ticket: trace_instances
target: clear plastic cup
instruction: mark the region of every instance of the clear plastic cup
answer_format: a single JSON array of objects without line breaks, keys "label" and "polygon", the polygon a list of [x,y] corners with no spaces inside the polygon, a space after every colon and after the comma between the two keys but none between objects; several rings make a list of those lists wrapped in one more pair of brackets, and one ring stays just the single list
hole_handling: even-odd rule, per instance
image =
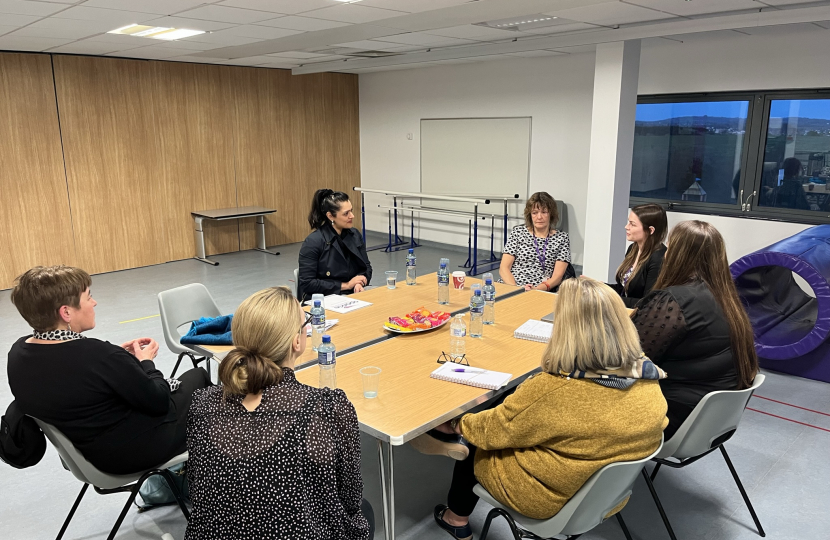
[{"label": "clear plastic cup", "polygon": [[378,397],[379,379],[382,370],[379,367],[369,366],[360,369],[359,371],[362,377],[363,391],[364,398],[370,399]]},{"label": "clear plastic cup", "polygon": [[398,272],[396,271],[385,271],[386,279],[387,289],[395,289],[396,287],[397,276]]}]

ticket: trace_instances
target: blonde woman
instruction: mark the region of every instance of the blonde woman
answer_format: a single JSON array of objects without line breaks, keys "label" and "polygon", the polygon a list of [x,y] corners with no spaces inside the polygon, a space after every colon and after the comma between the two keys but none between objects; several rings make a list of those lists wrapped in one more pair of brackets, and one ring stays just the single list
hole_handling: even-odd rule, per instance
[{"label": "blonde woman", "polygon": [[658,449],[665,426],[667,405],[657,381],[666,375],[643,355],[636,330],[619,295],[606,285],[586,277],[564,281],[559,291],[554,331],[542,357],[541,372],[524,382],[498,406],[479,413],[465,415],[439,427],[441,431],[461,434],[473,447],[467,460],[456,462],[447,505],[438,505],[434,512],[435,521],[455,539],[472,538],[469,518],[479,498],[471,490],[478,481],[500,502],[531,518],[546,519],[556,514],[594,472],[613,462],[642,459]]},{"label": "blonde woman", "polygon": [[[259,291],[244,301],[235,313],[232,328],[234,347],[218,367],[221,385],[196,394],[188,416],[187,444],[190,455],[187,470],[193,509],[186,533],[187,540],[229,538],[281,539],[286,538],[364,540],[370,538],[370,525],[361,511],[363,486],[360,471],[360,444],[356,412],[342,390],[317,389],[299,383],[294,376],[294,363],[306,348],[306,328],[309,318],[285,286]],[[372,508],[364,504],[368,516]]]}]

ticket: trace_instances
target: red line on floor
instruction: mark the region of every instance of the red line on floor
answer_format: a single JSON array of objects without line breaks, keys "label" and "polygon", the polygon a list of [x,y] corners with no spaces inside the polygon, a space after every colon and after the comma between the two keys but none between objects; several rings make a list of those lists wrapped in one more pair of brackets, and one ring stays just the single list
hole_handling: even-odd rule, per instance
[{"label": "red line on floor", "polygon": [[780,416],[763,411],[748,407],[745,409],[749,410],[766,415],[781,419],[809,427],[828,432],[830,432],[830,429],[820,427],[781,416]]},{"label": "red line on floor", "polygon": [[757,395],[752,395],[754,397],[781,404],[796,408],[807,411],[826,416],[830,417],[830,414],[815,410],[799,406],[789,403],[772,399]]}]

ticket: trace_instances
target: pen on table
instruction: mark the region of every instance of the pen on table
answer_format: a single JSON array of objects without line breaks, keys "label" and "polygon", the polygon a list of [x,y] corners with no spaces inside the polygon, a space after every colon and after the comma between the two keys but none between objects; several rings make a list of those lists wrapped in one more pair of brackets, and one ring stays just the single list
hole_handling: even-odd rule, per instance
[{"label": "pen on table", "polygon": [[477,369],[463,368],[457,368],[459,369],[454,369],[451,371],[456,372],[461,372],[478,373],[482,373],[486,370]]}]

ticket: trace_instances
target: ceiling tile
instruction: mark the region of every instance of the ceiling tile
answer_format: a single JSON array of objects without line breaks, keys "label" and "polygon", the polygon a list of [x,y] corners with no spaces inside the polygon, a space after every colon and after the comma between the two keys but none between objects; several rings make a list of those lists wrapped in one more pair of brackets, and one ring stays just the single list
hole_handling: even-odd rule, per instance
[{"label": "ceiling tile", "polygon": [[228,30],[224,30],[203,34],[184,39],[178,41],[187,41],[203,43],[216,44],[227,46],[232,46],[243,45],[257,42],[262,40],[258,38],[234,35],[228,32]]},{"label": "ceiling tile", "polygon": [[547,14],[579,22],[608,26],[627,24],[672,18],[671,14],[656,10],[621,2],[610,2],[562,10],[545,12]]},{"label": "ceiling tile", "polygon": [[428,34],[456,38],[478,40],[507,39],[518,36],[515,31],[497,29],[473,25],[466,25],[440,29],[424,31]]},{"label": "ceiling tile", "polygon": [[304,31],[316,31],[339,27],[348,25],[349,23],[338,22],[299,16],[286,16],[259,22],[256,24],[281,28]]},{"label": "ceiling tile", "polygon": [[107,43],[112,44],[115,46],[114,50],[126,50],[139,47],[147,46],[153,43],[149,38],[138,37],[126,35],[112,34],[105,34],[107,33],[89,37],[85,41]]},{"label": "ceiling tile", "polygon": [[535,51],[527,51],[515,53],[511,53],[510,56],[529,57],[538,57],[561,56],[565,54],[557,51],[545,50],[537,50]]},{"label": "ceiling tile", "polygon": [[142,0],[138,1],[134,0],[86,0],[82,5],[86,7],[95,7],[120,10],[133,10],[139,7],[142,12],[163,15],[171,15],[186,10],[194,8],[204,3],[206,0]]},{"label": "ceiling tile", "polygon": [[330,56],[322,54],[305,52],[301,51],[294,51],[290,52],[280,53],[275,53],[267,55],[272,58],[272,62],[275,57],[279,58],[298,59],[315,59]]},{"label": "ceiling tile", "polygon": [[274,63],[274,59],[267,56],[254,56],[256,57],[241,58],[232,60],[233,65],[244,66],[256,66],[261,64],[265,64]]},{"label": "ceiling tile", "polygon": [[426,45],[445,46],[471,44],[475,43],[475,41],[439,36],[423,33],[407,33],[387,37],[377,38],[380,41],[410,45]]},{"label": "ceiling tile", "polygon": [[40,16],[47,16],[68,8],[65,4],[42,2],[37,2],[18,0],[0,0],[0,13],[5,14],[31,15]]},{"label": "ceiling tile", "polygon": [[228,34],[246,37],[265,39],[275,39],[291,35],[302,33],[301,31],[255,25],[241,25],[225,30]]},{"label": "ceiling tile", "polygon": [[588,30],[598,30],[603,28],[592,24],[580,23],[568,23],[570,24],[565,24],[541,28],[527,30],[519,33],[518,38],[523,34],[526,36],[529,35],[549,35],[570,32]]},{"label": "ceiling tile", "polygon": [[100,34],[101,32],[85,30],[81,28],[73,28],[70,24],[60,28],[40,28],[32,26],[28,26],[17,30],[10,35],[15,36],[19,36],[38,37],[74,40],[85,38],[96,34]]},{"label": "ceiling tile", "polygon": [[90,20],[76,20],[51,17],[39,20],[26,28],[37,28],[47,30],[63,31],[84,32],[89,35],[108,32],[114,28],[111,22]]},{"label": "ceiling tile", "polygon": [[0,25],[0,36],[7,34],[14,31],[18,29],[18,27],[16,26],[8,26]]},{"label": "ceiling tile", "polygon": [[308,17],[351,23],[362,23],[375,21],[404,15],[408,14],[403,12],[364,6],[357,4],[343,4],[335,6],[316,10],[303,14]]},{"label": "ceiling tile", "polygon": [[120,50],[114,45],[109,43],[85,41],[78,41],[50,49],[50,52],[57,53],[75,54],[96,55],[104,55]]},{"label": "ceiling tile", "polygon": [[626,0],[628,4],[632,4],[659,10],[668,13],[681,16],[692,16],[713,13],[754,9],[761,7],[759,3],[752,0],[696,0],[692,1],[670,0]]},{"label": "ceiling tile", "polygon": [[35,15],[29,15],[7,14],[0,12],[0,22],[4,26],[20,27],[36,21],[40,19],[40,17]]},{"label": "ceiling tile", "polygon": [[333,0],[225,0],[217,3],[219,5],[273,12],[284,14],[295,14],[331,6],[339,4]]},{"label": "ceiling tile", "polygon": [[248,24],[273,18],[274,16],[273,12],[269,12],[231,7],[218,5],[207,5],[179,13],[179,16],[197,19],[238,24]]},{"label": "ceiling tile", "polygon": [[141,23],[156,18],[157,14],[152,14],[130,11],[115,10],[98,8],[81,6],[74,6],[54,15],[55,18],[75,20],[98,21],[110,23],[113,27],[113,29],[130,24]]},{"label": "ceiling tile", "polygon": [[826,29],[811,23],[800,23],[798,24],[792,24],[768,26],[741,28],[740,31],[751,35],[802,35],[810,33],[816,33],[822,36],[827,36]]},{"label": "ceiling tile", "polygon": [[[163,42],[166,47],[181,49],[183,54],[193,54],[184,51],[201,51],[208,50],[213,47],[219,47],[223,45],[193,42],[184,40],[176,40],[174,41],[165,41]],[[153,40],[154,43],[158,43],[158,40]]]},{"label": "ceiling tile", "polygon": [[127,50],[109,54],[108,56],[121,56],[130,58],[153,59],[164,59],[177,56],[181,56],[182,49],[167,47],[163,45],[156,45]]},{"label": "ceiling tile", "polygon": [[215,59],[186,55],[171,57],[166,59],[167,61],[186,62],[192,63],[213,64],[217,63]]},{"label": "ceiling tile", "polygon": [[157,18],[147,22],[149,24],[160,26],[208,31],[218,31],[232,27],[237,25],[232,23],[216,22],[173,16],[167,17]]},{"label": "ceiling tile", "polygon": [[365,6],[382,8],[414,13],[427,11],[460,5],[470,2],[468,0],[362,0],[361,4]]},{"label": "ceiling tile", "polygon": [[0,50],[35,51],[42,51],[54,47],[65,45],[73,40],[50,38],[19,36],[13,36],[9,34],[0,37]]},{"label": "ceiling tile", "polygon": [[[363,50],[379,50],[383,51],[395,49],[397,48],[397,44],[387,42],[383,42],[371,40],[361,40],[357,41],[334,44],[336,46],[346,47]],[[293,54],[289,52],[283,54]]]}]

